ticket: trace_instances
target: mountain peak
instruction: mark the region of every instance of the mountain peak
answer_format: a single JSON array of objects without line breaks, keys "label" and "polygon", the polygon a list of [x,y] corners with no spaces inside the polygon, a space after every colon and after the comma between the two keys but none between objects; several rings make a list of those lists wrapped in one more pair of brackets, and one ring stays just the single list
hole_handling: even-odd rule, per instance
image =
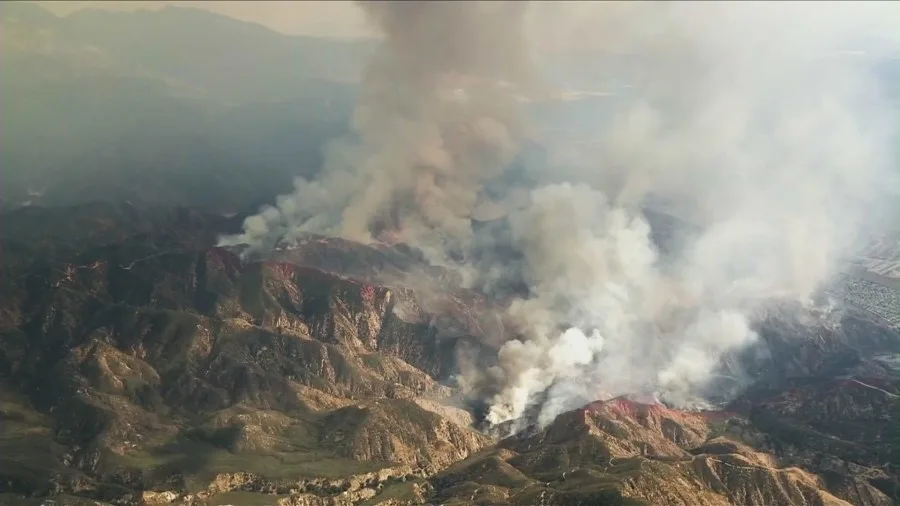
[{"label": "mountain peak", "polygon": [[563,414],[547,425],[498,440],[473,428],[474,417],[452,382],[460,350],[486,361],[497,350],[485,344],[490,307],[476,294],[451,291],[446,280],[422,285],[428,271],[420,271],[411,285],[403,276],[423,265],[405,249],[311,236],[294,242],[264,258],[241,258],[240,251],[212,246],[217,231],[234,226],[232,220],[199,211],[99,204],[64,210],[34,208],[4,215],[0,335],[0,366],[4,439],[0,440],[0,479],[16,494],[64,493],[131,504],[163,498],[196,505],[219,501],[268,500],[278,494],[283,504],[338,504],[343,496],[353,504],[483,503],[488,504],[671,504],[696,505],[849,504],[882,506],[897,487],[897,477],[882,466],[891,457],[882,443],[890,431],[890,407],[898,391],[888,380],[858,376],[796,380],[750,391],[723,411],[681,410],[647,399],[624,396],[591,403]]}]

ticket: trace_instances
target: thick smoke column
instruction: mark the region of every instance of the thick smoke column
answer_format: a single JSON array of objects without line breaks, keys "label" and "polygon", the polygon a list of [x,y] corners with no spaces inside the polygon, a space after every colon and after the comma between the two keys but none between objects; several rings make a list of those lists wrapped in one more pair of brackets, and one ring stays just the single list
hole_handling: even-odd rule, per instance
[{"label": "thick smoke column", "polygon": [[[896,51],[897,39],[876,40],[880,21],[898,13],[894,3],[884,12],[854,3],[600,2],[539,4],[531,28],[558,45],[569,34],[589,45],[576,65],[594,66],[594,81],[626,81],[628,91],[610,99],[592,134],[593,153],[564,167],[539,167],[531,172],[526,201],[504,200],[507,230],[473,231],[470,220],[481,211],[487,186],[500,182],[526,134],[516,85],[531,82],[523,2],[377,2],[360,4],[386,37],[366,72],[353,126],[359,138],[332,149],[320,180],[298,182],[294,192],[245,222],[244,234],[224,240],[263,250],[303,232],[319,232],[367,242],[394,234],[428,254],[431,261],[494,279],[522,278],[530,293],[509,302],[504,315],[515,335],[500,348],[495,367],[485,371],[463,365],[465,390],[490,404],[488,419],[496,424],[537,412],[539,423],[596,398],[624,394],[653,395],[682,405],[700,401],[727,356],[753,342],[758,315],[775,302],[808,303],[841,263],[859,231],[880,227],[873,212],[897,178],[895,107],[872,72],[873,59],[839,53],[860,44],[874,51]],[[643,208],[653,198],[698,228],[674,251],[658,252]],[[518,253],[520,260],[511,263],[499,246]],[[558,156],[567,146],[547,146]],[[549,59],[571,57],[572,48]]]},{"label": "thick smoke column", "polygon": [[[488,419],[497,424],[538,409],[540,423],[593,399],[622,394],[655,395],[682,405],[695,402],[721,368],[723,358],[755,341],[754,320],[769,304],[786,301],[807,304],[844,258],[858,232],[884,225],[873,221],[875,208],[890,194],[882,191],[897,181],[895,109],[872,74],[872,59],[841,54],[862,35],[876,36],[871,17],[850,8],[840,16],[822,15],[823,5],[715,3],[677,3],[591,4],[601,13],[581,17],[610,52],[597,59],[601,75],[629,79],[629,93],[611,100],[612,120],[596,130],[594,156],[557,179],[570,181],[534,190],[531,205],[512,217],[515,239],[523,252],[533,296],[511,308],[524,324],[523,338],[508,342],[500,351],[498,365],[483,379],[492,404]],[[669,202],[672,209],[701,227],[699,233],[663,264],[639,208],[650,197]],[[865,46],[896,51],[896,39]],[[603,26],[603,13],[615,14],[615,22]]]},{"label": "thick smoke column", "polygon": [[460,254],[469,248],[473,239],[470,221],[484,183],[500,174],[515,156],[523,125],[513,85],[524,82],[531,74],[522,31],[526,2],[360,2],[369,19],[381,29],[385,37],[378,52],[365,70],[362,89],[353,124],[359,142],[344,142],[329,152],[322,179],[314,182],[298,181],[293,194],[280,197],[276,205],[245,221],[244,235],[226,239],[224,243],[245,243],[262,250],[280,239],[304,232],[319,232],[364,242],[396,236],[428,253],[433,261],[442,262],[448,253]]}]

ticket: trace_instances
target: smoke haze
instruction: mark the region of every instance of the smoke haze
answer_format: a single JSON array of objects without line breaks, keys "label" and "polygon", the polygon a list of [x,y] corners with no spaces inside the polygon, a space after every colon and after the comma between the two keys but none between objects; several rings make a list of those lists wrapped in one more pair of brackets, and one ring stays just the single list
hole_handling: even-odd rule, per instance
[{"label": "smoke haze", "polygon": [[[697,403],[726,356],[754,342],[756,316],[773,302],[798,302],[807,306],[838,266],[858,233],[888,225],[873,219],[880,205],[889,204],[897,171],[895,109],[871,71],[873,58],[897,53],[895,4],[743,3],[503,3],[380,2],[360,4],[371,21],[385,33],[381,49],[367,69],[354,125],[358,138],[334,146],[320,180],[298,181],[294,191],[246,222],[242,236],[223,239],[223,244],[244,243],[261,250],[305,232],[333,234],[364,242],[397,238],[422,250],[433,263],[455,267],[481,286],[501,275],[525,281],[529,294],[509,302],[505,315],[517,332],[501,347],[495,367],[482,373],[469,372],[463,382],[471,395],[488,400],[492,424],[518,419],[529,410],[545,423],[559,413],[595,399],[623,394],[650,395],[683,405]],[[566,166],[530,166],[526,199],[514,198],[509,184],[489,198],[485,189],[503,176],[532,132],[525,120],[522,96],[536,89],[527,29],[540,47],[552,52],[586,32],[583,62],[597,82],[627,81],[628,90],[609,98],[608,117],[598,118],[590,137],[592,150],[568,157]],[[675,251],[660,253],[642,209],[652,199],[700,228]],[[482,215],[504,216],[505,235],[485,238],[471,223]],[[520,255],[517,263],[483,248],[499,242]],[[544,146],[560,160],[571,146],[547,141]],[[870,51],[868,57],[843,54],[850,49]],[[482,253],[480,263],[470,261],[476,248]]]},{"label": "smoke haze", "polygon": [[458,3],[454,2],[374,2],[359,4],[371,21],[385,33],[382,46],[365,71],[353,127],[359,138],[336,146],[329,154],[323,177],[317,181],[298,181],[295,193],[280,198],[276,206],[247,221],[244,235],[236,241],[264,247],[274,239],[289,238],[299,232],[316,231],[364,242],[399,239],[421,248],[437,264],[449,254],[461,254],[472,247],[471,215],[479,203],[479,192],[485,182],[499,175],[512,161],[524,126],[514,93],[514,83],[525,81],[530,73],[522,20],[527,4],[515,2]]}]

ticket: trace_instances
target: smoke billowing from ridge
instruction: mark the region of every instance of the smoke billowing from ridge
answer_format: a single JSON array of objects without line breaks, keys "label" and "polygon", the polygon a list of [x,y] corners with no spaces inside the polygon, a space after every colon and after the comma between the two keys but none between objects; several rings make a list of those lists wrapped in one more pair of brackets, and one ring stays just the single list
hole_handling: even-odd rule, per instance
[{"label": "smoke billowing from ridge", "polygon": [[[591,133],[594,150],[575,164],[534,170],[527,203],[505,202],[508,230],[505,245],[521,254],[521,261],[510,267],[500,256],[477,266],[476,276],[493,277],[500,266],[525,280],[531,294],[513,301],[505,312],[519,336],[501,347],[496,366],[485,372],[467,368],[463,383],[471,395],[488,400],[490,422],[501,423],[535,410],[541,423],[590,400],[620,394],[656,395],[680,404],[693,403],[718,371],[723,358],[755,341],[755,315],[773,301],[809,302],[835,270],[859,231],[884,225],[871,222],[897,174],[895,109],[872,74],[869,59],[835,55],[863,37],[872,37],[886,11],[847,8],[852,15],[835,15],[816,2],[773,11],[769,3],[595,3],[577,17],[582,22],[596,21],[596,79],[627,79],[628,91],[608,99],[610,112]],[[243,236],[225,239],[263,249],[298,232],[321,232],[368,242],[385,231],[399,231],[404,241],[425,251],[433,261],[471,272],[469,258],[476,245],[491,244],[471,228],[471,218],[483,210],[485,185],[496,180],[513,161],[526,130],[515,84],[531,79],[523,3],[376,3],[361,4],[385,33],[384,45],[367,70],[354,126],[361,139],[333,151],[321,180],[298,182],[295,192],[246,222]],[[640,207],[652,196],[700,226],[698,232],[663,260]],[[578,7],[569,4],[539,4],[531,28],[554,38],[577,31],[545,14]],[[884,38],[872,47],[896,51],[896,39]],[[563,152],[569,147],[550,145],[549,149]]]},{"label": "smoke billowing from ridge", "polygon": [[294,193],[280,197],[276,205],[247,220],[242,236],[226,240],[264,249],[276,240],[304,232],[321,232],[367,243],[400,232],[404,241],[419,247],[437,263],[449,253],[461,254],[472,246],[470,218],[478,203],[483,183],[500,174],[513,159],[524,127],[513,86],[531,77],[523,31],[526,2],[360,2],[369,19],[384,32],[383,44],[365,71],[353,125],[358,140],[340,144],[327,153],[327,163],[322,178],[316,181],[298,181]]}]

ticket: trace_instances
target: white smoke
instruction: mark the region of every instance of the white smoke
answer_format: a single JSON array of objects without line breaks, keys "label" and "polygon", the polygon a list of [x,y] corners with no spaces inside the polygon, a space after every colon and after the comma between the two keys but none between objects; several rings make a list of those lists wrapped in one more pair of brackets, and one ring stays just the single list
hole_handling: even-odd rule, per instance
[{"label": "white smoke", "polygon": [[275,205],[246,220],[243,235],[224,238],[221,244],[247,244],[256,249],[265,249],[275,242],[307,232],[318,232],[367,243],[399,231],[404,241],[419,247],[435,263],[445,262],[448,254],[466,252],[472,245],[471,217],[478,204],[483,184],[503,171],[513,158],[524,131],[513,84],[526,84],[531,73],[523,31],[524,2],[401,2],[381,1],[359,3],[369,18],[385,35],[381,47],[365,70],[353,124],[357,138],[344,140],[326,153],[326,165],[319,181],[298,180],[293,193],[280,197]]},{"label": "white smoke", "polygon": [[[871,220],[889,182],[897,180],[895,107],[872,72],[872,62],[899,47],[893,27],[900,25],[897,4],[688,2],[539,3],[528,22],[552,60],[572,59],[599,83],[627,79],[627,92],[608,99],[608,117],[599,118],[589,140],[596,149],[580,153],[577,164],[534,171],[528,202],[506,205],[510,243],[522,256],[521,269],[531,295],[510,302],[506,315],[519,332],[500,349],[495,368],[464,384],[490,401],[490,422],[515,420],[534,407],[542,424],[560,412],[604,396],[634,394],[658,396],[675,403],[690,404],[716,374],[723,357],[755,341],[754,314],[773,301],[807,302],[836,269],[861,227],[878,228]],[[321,232],[368,242],[385,230],[394,230],[436,262],[453,265],[451,258],[468,258],[478,240],[469,220],[485,200],[484,188],[512,162],[526,133],[517,84],[530,82],[523,4],[464,2],[375,2],[363,6],[385,34],[384,46],[368,69],[354,127],[360,139],[333,149],[319,181],[299,181],[294,192],[245,222],[243,235],[223,241],[264,248],[300,232]],[[696,235],[662,258],[640,206],[652,197],[700,228]],[[496,279],[500,258],[481,273]],[[863,47],[869,56],[847,56],[846,51]],[[558,156],[569,147],[551,144]]]},{"label": "white smoke", "polygon": [[[559,184],[534,190],[532,205],[513,218],[514,239],[522,248],[533,297],[513,303],[508,313],[524,330],[524,340],[509,341],[500,351],[497,365],[489,374],[504,387],[492,397],[488,420],[496,424],[517,418],[551,386],[547,396],[542,396],[541,420],[548,421],[560,412],[604,395],[633,394],[651,395],[661,391],[670,400],[686,402],[693,388],[701,385],[715,370],[722,355],[755,339],[745,312],[774,296],[771,292],[751,292],[729,298],[728,285],[697,278],[693,263],[675,270],[660,268],[648,225],[639,213],[610,205],[603,194],[583,185]],[[561,325],[573,326],[559,334]]]},{"label": "white smoke", "polygon": [[[631,58],[624,64],[610,57],[597,63],[607,75],[621,71],[633,79],[628,96],[614,99],[616,114],[608,129],[597,129],[594,157],[563,177],[596,185],[601,191],[565,184],[535,190],[531,206],[523,211],[518,237],[535,295],[513,307],[524,307],[530,333],[503,346],[493,375],[504,386],[491,397],[490,422],[497,423],[521,417],[533,403],[539,406],[539,422],[547,423],[560,412],[601,397],[625,394],[655,395],[685,405],[713,378],[724,356],[755,341],[753,315],[771,301],[797,301],[806,304],[836,268],[862,226],[881,225],[867,222],[897,170],[893,118],[896,113],[871,75],[870,60],[834,54],[879,23],[851,8],[845,17],[824,16],[814,11],[822,5],[774,4],[680,3],[589,4],[598,11],[615,13],[616,22],[607,33],[590,26],[610,48]],[[664,267],[655,253],[648,227],[635,208],[650,196],[663,199],[702,228]],[[593,334],[577,344],[581,359],[559,367],[546,360],[579,329]],[[582,15],[585,24],[598,18]]]}]

